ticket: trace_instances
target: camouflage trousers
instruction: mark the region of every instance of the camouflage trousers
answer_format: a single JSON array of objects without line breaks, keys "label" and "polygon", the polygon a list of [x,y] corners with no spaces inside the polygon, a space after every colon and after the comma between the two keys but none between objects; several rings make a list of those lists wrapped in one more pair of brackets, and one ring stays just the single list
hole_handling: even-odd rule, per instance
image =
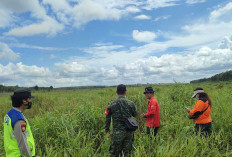
[{"label": "camouflage trousers", "polygon": [[125,131],[113,131],[113,133],[111,139],[111,143],[109,151],[111,155],[111,157],[118,157],[123,155],[126,156],[130,156],[131,151],[132,149],[132,145],[134,140],[134,136],[133,132]]}]

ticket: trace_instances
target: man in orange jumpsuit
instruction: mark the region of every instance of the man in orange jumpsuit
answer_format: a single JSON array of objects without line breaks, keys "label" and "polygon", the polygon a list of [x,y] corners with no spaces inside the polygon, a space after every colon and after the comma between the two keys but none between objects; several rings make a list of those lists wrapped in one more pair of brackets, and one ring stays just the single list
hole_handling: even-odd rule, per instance
[{"label": "man in orange jumpsuit", "polygon": [[156,135],[160,125],[159,109],[159,105],[157,101],[154,96],[154,91],[152,87],[146,87],[145,90],[144,95],[145,93],[146,98],[149,100],[148,103],[147,113],[144,113],[140,115],[145,118],[146,118],[147,135],[148,134],[150,135],[152,130],[153,133],[152,133],[155,137]]}]

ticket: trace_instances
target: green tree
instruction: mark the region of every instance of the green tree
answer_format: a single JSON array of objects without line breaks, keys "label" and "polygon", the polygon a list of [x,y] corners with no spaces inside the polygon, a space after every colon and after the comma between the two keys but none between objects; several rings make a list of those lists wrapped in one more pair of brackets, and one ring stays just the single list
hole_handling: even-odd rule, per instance
[{"label": "green tree", "polygon": [[37,85],[33,88],[37,91],[39,90],[39,87]]}]

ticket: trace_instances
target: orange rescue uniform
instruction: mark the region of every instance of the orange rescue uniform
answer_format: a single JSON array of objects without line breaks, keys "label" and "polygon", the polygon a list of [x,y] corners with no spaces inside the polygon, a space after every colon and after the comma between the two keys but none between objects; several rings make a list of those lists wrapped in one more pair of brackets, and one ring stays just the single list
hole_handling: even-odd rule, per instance
[{"label": "orange rescue uniform", "polygon": [[198,100],[194,106],[194,108],[192,111],[191,109],[189,113],[192,117],[193,116],[195,112],[199,111],[203,111],[204,110],[208,107],[208,109],[201,115],[196,119],[194,119],[195,123],[198,124],[204,124],[212,122],[211,115],[210,117],[211,111],[211,106],[209,106],[209,102],[207,101],[205,102],[201,100]]}]

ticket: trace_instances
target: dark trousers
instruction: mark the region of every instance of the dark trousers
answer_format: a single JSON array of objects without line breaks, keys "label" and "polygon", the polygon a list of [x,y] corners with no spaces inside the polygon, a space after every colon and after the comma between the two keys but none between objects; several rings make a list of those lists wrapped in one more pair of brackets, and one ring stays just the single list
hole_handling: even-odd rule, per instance
[{"label": "dark trousers", "polygon": [[212,127],[211,121],[210,123],[202,124],[195,124],[195,131],[198,132],[200,131],[201,136],[205,136],[206,137],[210,135],[211,133],[211,125]]},{"label": "dark trousers", "polygon": [[147,127],[147,134],[149,135],[153,134],[151,135],[154,135],[155,138],[158,131],[159,127]]}]

